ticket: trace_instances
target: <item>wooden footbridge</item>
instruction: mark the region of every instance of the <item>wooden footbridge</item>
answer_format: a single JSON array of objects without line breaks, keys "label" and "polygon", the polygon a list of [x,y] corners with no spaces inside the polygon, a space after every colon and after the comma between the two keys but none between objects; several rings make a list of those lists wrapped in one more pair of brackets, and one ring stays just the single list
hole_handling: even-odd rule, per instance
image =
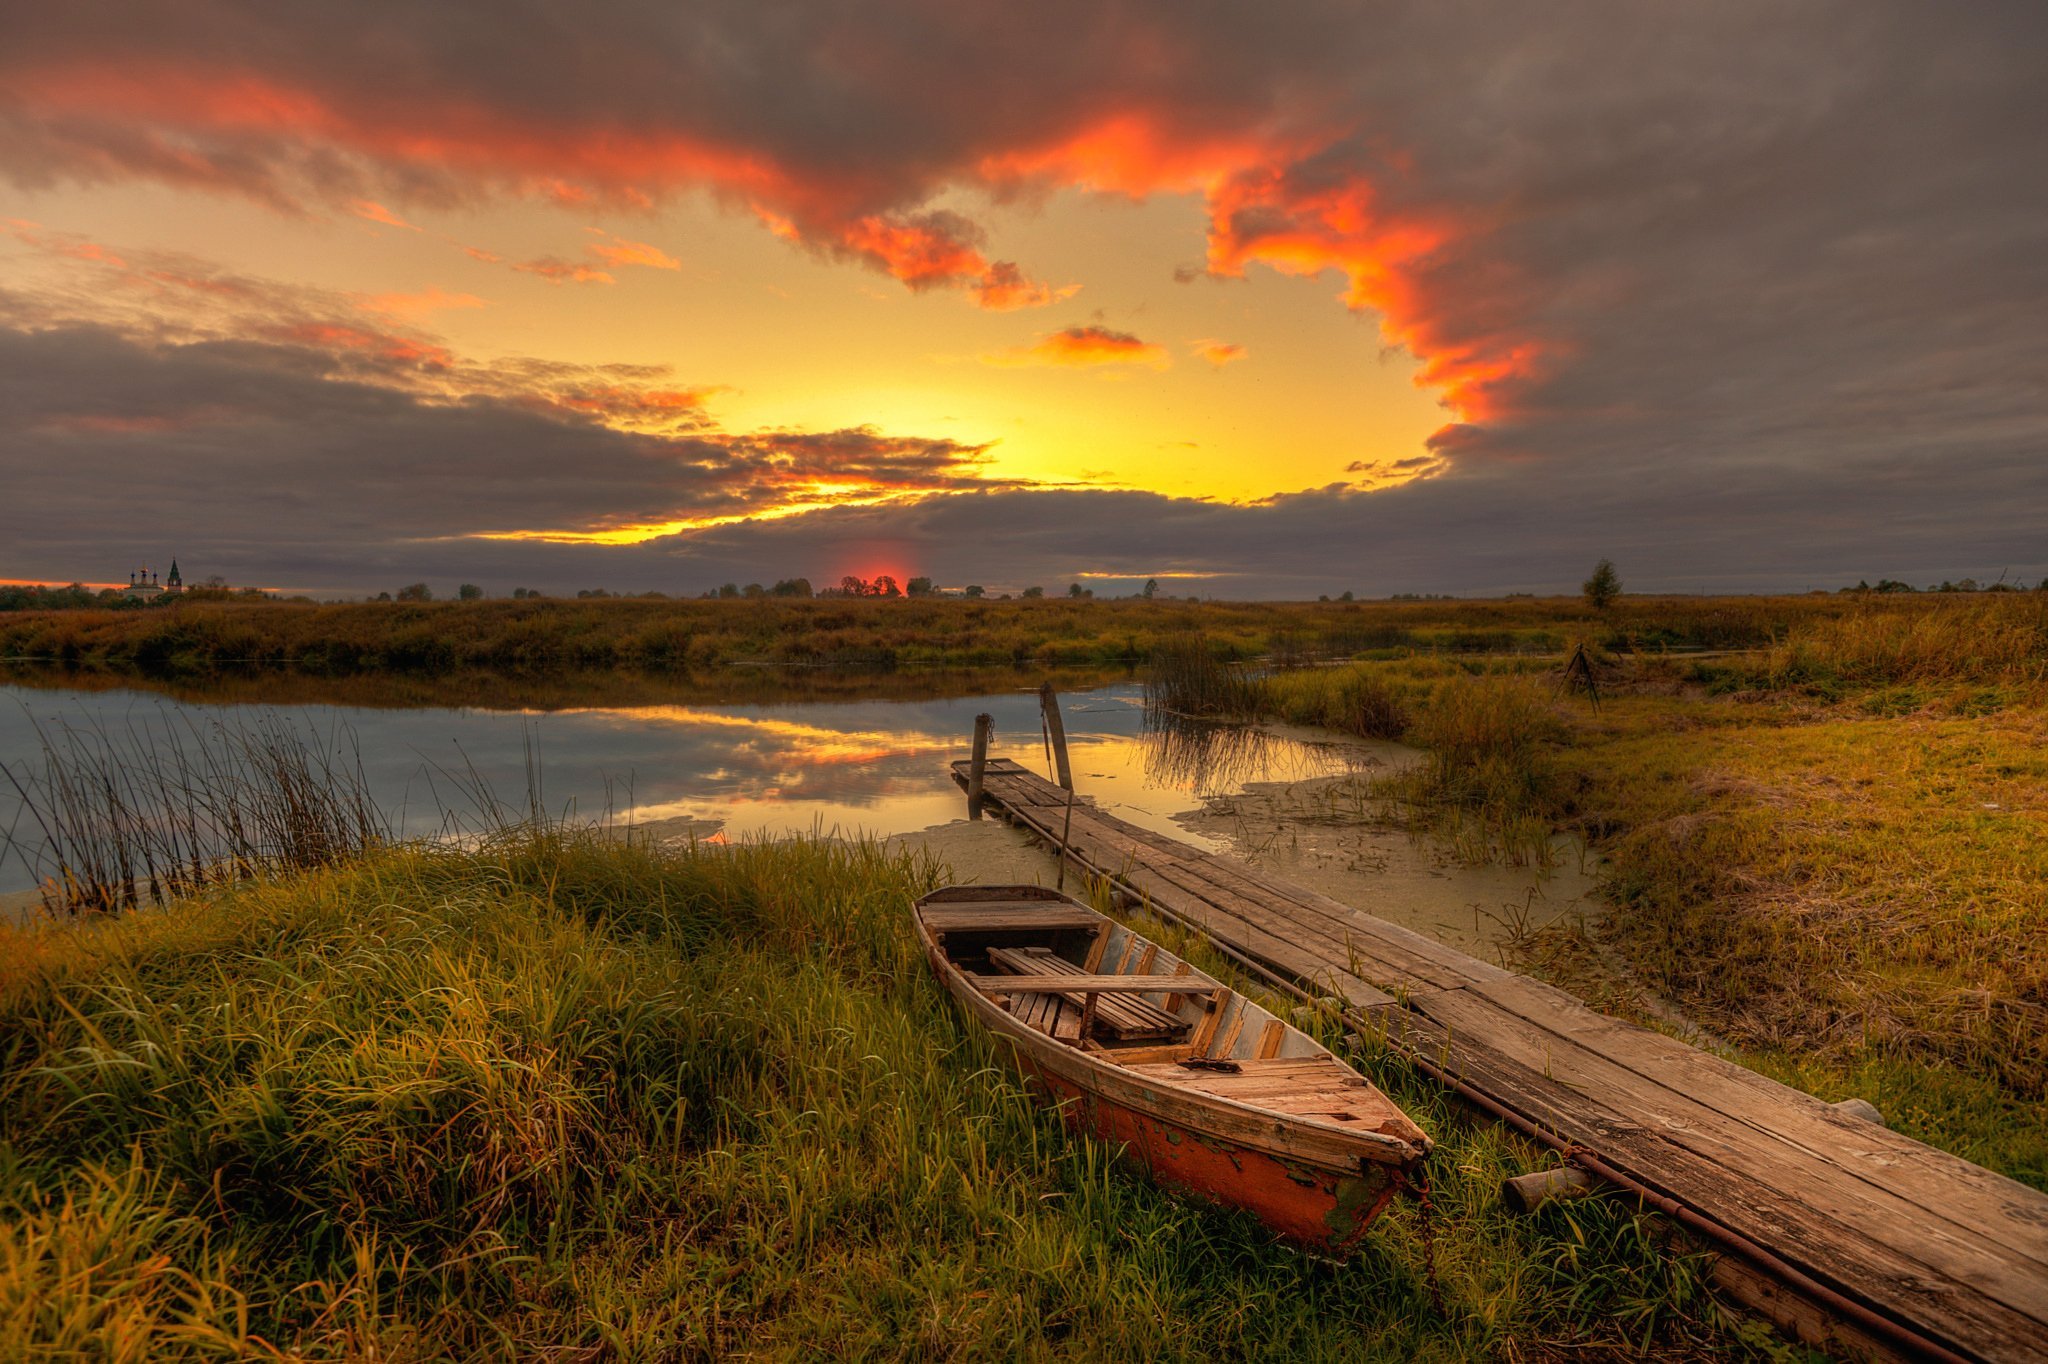
[{"label": "wooden footbridge", "polygon": [[[1563,1152],[1568,1163],[1631,1193],[1710,1243],[1721,1288],[1809,1344],[1867,1358],[2001,1361],[2048,1360],[2048,1196],[1674,1039],[1598,1013],[1566,994],[1302,887],[1114,817],[1010,760],[988,760],[980,776],[982,802],[1154,913],[1193,929],[1275,985],[1340,1007],[1352,1028],[1379,1036],[1482,1110]],[[953,764],[962,786],[974,786],[971,762]]]}]

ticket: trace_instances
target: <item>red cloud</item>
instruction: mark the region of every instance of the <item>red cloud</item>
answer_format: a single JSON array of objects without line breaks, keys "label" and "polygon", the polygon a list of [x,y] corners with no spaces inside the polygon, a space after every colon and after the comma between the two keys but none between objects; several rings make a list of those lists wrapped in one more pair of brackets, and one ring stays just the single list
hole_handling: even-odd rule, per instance
[{"label": "red cloud", "polygon": [[585,264],[564,261],[555,257],[510,263],[513,270],[538,276],[553,284],[572,283],[612,284],[616,280],[610,273]]},{"label": "red cloud", "polygon": [[[627,61],[609,85],[556,81],[547,100],[514,99],[488,73],[401,23],[380,34],[417,60],[410,79],[367,79],[363,53],[347,41],[332,62],[276,54],[319,50],[291,42],[290,20],[258,14],[243,33],[188,34],[184,58],[80,41],[0,72],[61,173],[84,179],[140,176],[249,194],[287,207],[319,194],[393,214],[363,190],[449,203],[507,191],[570,204],[645,207],[663,195],[698,186],[753,209],[781,237],[877,268],[913,289],[956,288],[991,310],[1040,305],[1063,295],[984,253],[981,228],[955,211],[919,209],[949,184],[979,185],[1004,192],[1067,186],[1121,194],[1202,193],[1208,208],[1207,271],[1235,277],[1255,263],[1303,276],[1338,270],[1348,306],[1380,313],[1387,339],[1419,357],[1423,377],[1468,422],[1503,413],[1536,373],[1546,342],[1524,330],[1473,324],[1443,298],[1455,285],[1430,272],[1438,257],[1482,228],[1443,207],[1385,201],[1381,183],[1402,173],[1399,152],[1362,142],[1361,117],[1343,98],[1260,69],[1258,56],[1192,48],[1199,36],[1143,19],[1090,31],[1106,46],[1092,85],[1035,96],[1011,61],[995,65],[988,32],[968,13],[942,23],[967,54],[934,85],[908,81],[859,30],[837,25],[789,55],[802,63],[831,48],[834,83],[791,119],[754,122],[730,114],[744,90],[677,95],[674,80],[648,86]],[[673,267],[660,249],[617,238],[591,248],[601,264]],[[606,282],[606,270],[546,258],[516,267],[556,282]],[[1197,100],[1203,61],[1216,61],[1245,79]],[[853,142],[844,131],[859,124],[859,110],[885,131]],[[744,24],[733,42],[767,41]],[[697,70],[712,85],[728,74]]]},{"label": "red cloud", "polygon": [[972,287],[973,297],[978,306],[991,311],[1007,311],[1042,306],[1071,297],[1080,290],[1078,285],[1068,285],[1056,289],[1025,277],[1013,262],[999,261],[991,265]]},{"label": "red cloud", "polygon": [[588,251],[607,264],[620,267],[637,266],[673,271],[681,269],[680,261],[653,245],[620,237],[597,228],[589,228],[588,231],[603,240],[589,244]]},{"label": "red cloud", "polygon": [[1162,369],[1171,364],[1165,348],[1128,333],[1119,332],[1097,325],[1071,327],[1045,335],[1032,345],[985,357],[985,363],[1007,366],[1040,365],[1091,367],[1114,365],[1139,365]]},{"label": "red cloud", "polygon": [[357,216],[373,222],[414,231],[419,230],[415,225],[404,220],[380,203],[368,200],[356,200],[349,205],[350,211]]},{"label": "red cloud", "polygon": [[1247,348],[1241,344],[1212,339],[1203,339],[1193,343],[1194,353],[1218,368],[1243,358],[1248,354]]}]

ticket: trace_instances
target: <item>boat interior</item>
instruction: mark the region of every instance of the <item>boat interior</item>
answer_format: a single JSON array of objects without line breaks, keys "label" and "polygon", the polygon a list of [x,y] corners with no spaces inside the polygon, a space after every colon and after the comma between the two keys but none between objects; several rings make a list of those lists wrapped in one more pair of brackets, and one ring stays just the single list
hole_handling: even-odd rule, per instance
[{"label": "boat interior", "polygon": [[1356,1130],[1379,1130],[1391,1120],[1405,1131],[1408,1121],[1379,1091],[1312,1038],[1143,937],[1086,907],[1036,887],[964,888],[927,897],[918,908],[925,930],[971,985],[1031,1030],[1160,1083]]}]

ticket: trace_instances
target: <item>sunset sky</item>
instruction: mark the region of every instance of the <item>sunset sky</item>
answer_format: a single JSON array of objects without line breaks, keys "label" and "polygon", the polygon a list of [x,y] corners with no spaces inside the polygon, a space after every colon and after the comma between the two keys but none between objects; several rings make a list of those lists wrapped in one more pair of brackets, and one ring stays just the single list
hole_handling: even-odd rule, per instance
[{"label": "sunset sky", "polygon": [[86,0],[0,8],[0,579],[119,581],[137,564],[328,596],[429,584],[692,593],[726,582],[887,572],[1008,591],[1035,582],[1243,597],[1570,589],[1604,555],[1636,590],[1800,589],[1876,579],[2048,575],[2048,8],[2036,3],[1334,4],[661,3],[258,3],[254,0]]}]

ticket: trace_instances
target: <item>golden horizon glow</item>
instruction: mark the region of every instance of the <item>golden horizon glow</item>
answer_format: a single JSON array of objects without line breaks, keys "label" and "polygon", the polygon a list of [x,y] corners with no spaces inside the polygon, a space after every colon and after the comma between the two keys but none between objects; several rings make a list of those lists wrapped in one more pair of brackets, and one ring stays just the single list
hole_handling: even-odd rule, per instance
[{"label": "golden horizon glow", "polygon": [[[1030,208],[959,195],[944,202],[990,224],[990,235],[1052,284],[1042,306],[1001,310],[951,290],[908,291],[868,270],[790,250],[767,214],[727,212],[700,200],[623,216],[537,203],[436,212],[363,201],[329,219],[281,220],[260,208],[133,184],[30,195],[21,218],[46,248],[13,253],[33,272],[55,280],[87,259],[122,261],[138,241],[199,259],[226,234],[245,240],[236,271],[352,297],[405,332],[337,322],[295,324],[291,340],[415,359],[424,367],[414,390],[532,357],[569,366],[644,365],[663,377],[634,389],[590,385],[534,398],[627,432],[679,435],[704,422],[730,440],[857,428],[986,448],[971,472],[994,485],[1135,489],[1243,505],[1339,483],[1379,490],[1408,480],[1399,468],[1447,418],[1437,398],[1415,386],[1428,367],[1387,353],[1378,318],[1332,306],[1327,287],[1292,277],[1313,262],[1277,252],[1234,281],[1177,283],[1167,262],[1207,259],[1203,189],[1136,197],[1065,190]],[[623,524],[528,525],[474,537],[618,546],[837,505],[871,507],[959,489],[829,477],[768,481],[734,509],[689,509]],[[936,251],[930,269],[966,268],[932,243],[877,238],[876,249]],[[577,270],[615,283],[573,283]]]}]

